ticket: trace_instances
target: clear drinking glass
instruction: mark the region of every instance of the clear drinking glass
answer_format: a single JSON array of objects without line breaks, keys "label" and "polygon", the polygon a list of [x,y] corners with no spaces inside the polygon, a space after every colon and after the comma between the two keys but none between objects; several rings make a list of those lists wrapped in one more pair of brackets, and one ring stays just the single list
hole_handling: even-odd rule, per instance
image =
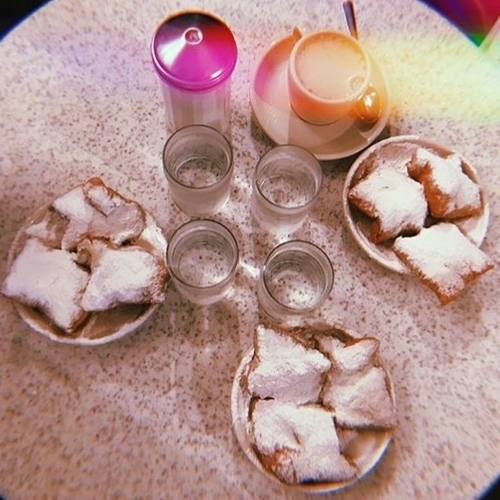
[{"label": "clear drinking glass", "polygon": [[201,219],[188,222],[177,229],[168,243],[167,252],[167,261],[173,282],[181,295],[192,302],[203,305],[211,304],[225,297],[230,289],[235,275],[239,257],[239,251],[237,242],[230,230],[220,223],[209,219]]},{"label": "clear drinking glass", "polygon": [[191,125],[183,128],[174,133],[166,142],[163,152],[163,169],[169,184],[171,193],[174,201],[182,211],[193,216],[204,216],[214,213],[222,207],[229,197],[233,166],[233,159],[232,148],[226,137],[216,130],[210,127],[202,125]]},{"label": "clear drinking glass", "polygon": [[321,166],[312,153],[301,147],[292,145],[282,145],[274,148],[266,153],[259,161],[254,171],[252,195],[252,214],[264,228],[271,231],[292,232],[300,227],[317,200],[323,181],[323,174]]},{"label": "clear drinking glass", "polygon": [[322,249],[312,243],[300,240],[293,240],[281,244],[274,248],[267,257],[261,270],[258,285],[258,299],[263,310],[270,316],[276,319],[285,321],[310,314],[324,302],[332,290],[334,279],[334,272],[333,267],[328,257]]}]

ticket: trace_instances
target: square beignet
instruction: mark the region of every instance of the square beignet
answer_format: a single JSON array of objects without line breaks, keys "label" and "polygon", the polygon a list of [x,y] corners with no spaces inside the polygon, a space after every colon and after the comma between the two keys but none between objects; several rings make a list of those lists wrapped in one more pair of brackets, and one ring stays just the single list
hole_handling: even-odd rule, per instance
[{"label": "square beignet", "polygon": [[14,262],[6,279],[3,284],[2,293],[6,296],[40,310],[59,328],[70,334],[87,318],[88,314],[81,306],[81,299],[89,280],[90,274],[76,263],[71,254],[63,250],[50,248],[35,238],[29,238]]},{"label": "square beignet", "polygon": [[89,280],[81,300],[81,305],[84,310],[91,312],[108,310],[120,304],[151,304],[160,303],[165,299],[164,286],[167,276],[167,268],[160,259],[139,246],[133,245],[116,248],[111,247],[100,240],[93,242],[89,240],[84,249],[91,254],[91,271]]},{"label": "square beignet", "polygon": [[494,262],[462,233],[454,223],[442,222],[423,229],[417,235],[410,237],[398,237],[393,244],[393,250],[412,272],[420,278],[424,284],[434,291],[443,305],[447,304],[456,298],[469,283],[494,267]]},{"label": "square beignet", "polygon": [[430,213],[434,218],[450,220],[477,215],[481,213],[482,209],[481,191],[479,185],[463,172],[460,155],[452,154],[444,158],[425,148],[417,148],[413,154],[407,168],[409,175],[423,185]]},{"label": "square beignet", "polygon": [[309,349],[298,343],[289,335],[274,328],[267,328],[258,324],[254,335],[255,353],[252,363],[252,368],[248,376],[248,389],[252,395],[261,398],[273,398],[285,401],[294,401],[301,404],[313,402],[318,399],[326,372],[331,368],[331,363],[325,356],[315,349]]},{"label": "square beignet", "polygon": [[426,219],[428,212],[423,186],[418,182],[412,179],[408,175],[391,168],[387,167],[375,169],[350,189],[348,196],[350,202],[366,215],[373,219],[369,237],[373,243],[378,244],[401,235],[410,235],[418,233],[422,228]]},{"label": "square beignet", "polygon": [[335,414],[318,405],[302,405],[270,399],[258,399],[253,403],[251,424],[252,434],[252,444],[257,451],[264,466],[284,482],[290,484],[298,484],[308,482],[333,481],[338,482],[351,480],[357,476],[357,469],[342,455],[335,425]]}]

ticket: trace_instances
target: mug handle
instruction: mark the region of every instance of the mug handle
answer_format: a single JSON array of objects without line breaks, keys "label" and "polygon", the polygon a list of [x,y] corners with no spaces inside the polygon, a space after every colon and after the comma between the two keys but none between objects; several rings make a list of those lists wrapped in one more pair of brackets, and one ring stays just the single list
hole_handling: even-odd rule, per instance
[{"label": "mug handle", "polygon": [[303,28],[300,27],[296,25],[293,29],[292,34],[293,40],[294,38],[294,43],[298,42],[301,37],[302,39],[303,35]]}]

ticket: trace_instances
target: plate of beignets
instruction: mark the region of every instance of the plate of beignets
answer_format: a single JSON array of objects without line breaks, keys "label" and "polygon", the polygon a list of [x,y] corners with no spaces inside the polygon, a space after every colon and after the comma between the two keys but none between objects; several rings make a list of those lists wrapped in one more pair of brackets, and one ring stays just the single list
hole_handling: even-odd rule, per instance
[{"label": "plate of beignets", "polygon": [[[480,248],[486,235],[489,219],[489,206],[477,172],[469,162],[457,152],[431,141],[415,136],[396,136],[379,142],[369,148],[355,160],[347,175],[343,191],[343,212],[348,229],[355,240],[368,256],[386,268],[399,273],[415,274],[436,293],[441,303],[445,304],[455,299],[468,283],[482,275],[493,267],[493,262]],[[434,251],[446,255],[438,270],[434,259],[425,257],[425,245],[431,244]],[[448,252],[454,245],[442,240],[442,236],[449,234],[457,250]],[[450,270],[440,283],[440,275],[446,270]],[[475,256],[469,260],[470,249]],[[437,226],[435,230],[428,231],[432,226]]]},{"label": "plate of beignets", "polygon": [[127,198],[108,186],[97,176],[68,191],[34,213],[18,232],[11,246],[8,258],[7,273],[1,288],[2,294],[12,300],[20,316],[30,327],[54,341],[80,345],[98,345],[120,338],[141,326],[164,300],[166,284],[169,278],[165,254],[167,243],[165,236],[153,217],[138,203]]},{"label": "plate of beignets", "polygon": [[282,328],[259,323],[254,330],[253,346],[243,357],[234,378],[231,403],[234,431],[240,445],[251,462],[270,479],[286,487],[307,492],[333,492],[356,483],[377,465],[391,441],[397,420],[394,391],[391,380],[378,355],[379,341],[374,337],[355,337],[342,328],[335,326],[325,326]]}]

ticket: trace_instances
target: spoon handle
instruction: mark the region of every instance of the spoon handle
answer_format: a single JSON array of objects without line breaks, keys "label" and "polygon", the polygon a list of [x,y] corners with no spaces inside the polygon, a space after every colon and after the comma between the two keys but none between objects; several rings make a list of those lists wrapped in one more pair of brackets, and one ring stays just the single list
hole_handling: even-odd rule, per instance
[{"label": "spoon handle", "polygon": [[358,39],[358,33],[356,17],[355,12],[355,8],[353,0],[345,0],[342,4],[346,21],[349,29],[350,35],[357,39]]}]

